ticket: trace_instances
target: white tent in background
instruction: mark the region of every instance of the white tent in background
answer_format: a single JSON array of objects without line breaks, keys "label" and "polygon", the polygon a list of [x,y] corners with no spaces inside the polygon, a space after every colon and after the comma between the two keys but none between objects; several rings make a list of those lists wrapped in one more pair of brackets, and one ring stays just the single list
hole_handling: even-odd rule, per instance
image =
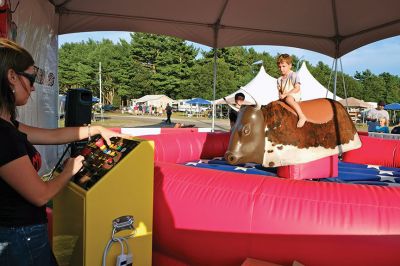
[{"label": "white tent in background", "polygon": [[[319,98],[328,98],[333,99],[333,93],[331,92],[317,81],[314,77],[309,71],[304,61],[301,67],[298,72],[299,78],[300,76],[301,88],[301,97],[302,101],[314,99]],[[336,100],[338,101],[343,99],[337,96],[336,95]]]},{"label": "white tent in background", "polygon": [[[249,95],[249,94],[257,100],[261,105],[265,105],[274,100],[278,100],[277,82],[276,79],[266,73],[264,67],[262,66],[258,74],[248,84],[231,94],[225,97],[230,104],[234,104],[234,97],[236,93],[241,92],[245,94],[246,98],[245,104],[254,104],[253,99]],[[314,77],[309,71],[304,61],[298,72],[301,83],[301,97],[303,101],[319,98],[328,98],[333,99],[333,93],[329,91],[321,84]],[[223,98],[216,100],[216,104],[224,104],[226,103]],[[343,98],[336,96],[336,100],[340,100]]]},{"label": "white tent in background", "polygon": [[[263,66],[262,65],[258,73],[249,83],[233,93],[225,97],[229,104],[234,104],[234,97],[236,93],[242,92],[245,96],[245,104],[255,104],[253,98],[256,99],[259,104],[264,105],[268,104],[270,102],[278,99],[277,83],[276,79],[267,74]],[[226,104],[225,100],[222,98],[215,101],[216,104]]]}]

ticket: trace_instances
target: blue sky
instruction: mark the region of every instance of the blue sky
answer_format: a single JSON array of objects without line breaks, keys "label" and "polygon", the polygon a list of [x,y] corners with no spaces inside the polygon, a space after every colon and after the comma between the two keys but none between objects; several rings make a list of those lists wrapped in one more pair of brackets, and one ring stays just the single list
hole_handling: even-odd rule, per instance
[{"label": "blue sky", "polygon": [[[367,69],[371,70],[375,74],[386,72],[391,74],[400,76],[400,36],[396,36],[364,46],[347,54],[342,57],[342,63],[344,72],[351,75],[354,75],[356,71],[361,72]],[[258,52],[266,51],[272,55],[276,55],[278,53],[286,53],[293,54],[300,58],[302,56],[312,64],[315,65],[319,60],[330,66],[332,65],[332,58],[315,52],[297,48],[277,46],[251,46]],[[121,38],[130,41],[129,32],[87,32],[85,33],[79,33],[59,35],[59,45],[68,42],[77,42],[86,41],[90,38],[96,41],[101,41],[103,38],[112,40],[114,42],[118,42]],[[194,43],[195,46],[205,50],[210,49],[210,47]]]}]

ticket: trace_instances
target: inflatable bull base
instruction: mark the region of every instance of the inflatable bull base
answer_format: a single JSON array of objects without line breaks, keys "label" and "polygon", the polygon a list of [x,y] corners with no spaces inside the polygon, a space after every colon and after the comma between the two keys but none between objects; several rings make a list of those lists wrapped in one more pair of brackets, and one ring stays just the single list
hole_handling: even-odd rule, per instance
[{"label": "inflatable bull base", "polygon": [[253,163],[260,163],[267,167],[274,167],[305,163],[329,156],[359,148],[361,144],[357,131],[346,109],[339,102],[329,99],[316,99],[299,103],[308,121],[301,128],[297,128],[298,116],[294,110],[282,101],[274,101],[265,106],[255,105],[242,106],[239,112],[237,121],[232,130],[228,149],[224,157],[230,164]]}]

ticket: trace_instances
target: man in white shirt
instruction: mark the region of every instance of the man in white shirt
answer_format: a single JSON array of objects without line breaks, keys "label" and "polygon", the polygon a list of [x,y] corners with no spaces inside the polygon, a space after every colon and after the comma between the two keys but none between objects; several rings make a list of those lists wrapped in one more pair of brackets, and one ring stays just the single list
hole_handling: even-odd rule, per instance
[{"label": "man in white shirt", "polygon": [[389,115],[387,111],[385,109],[384,111],[385,102],[383,101],[379,101],[376,109],[372,109],[368,112],[367,117],[368,132],[375,132],[376,126],[380,125],[379,124],[379,119],[381,118],[385,118],[386,120],[386,126],[389,126]]}]

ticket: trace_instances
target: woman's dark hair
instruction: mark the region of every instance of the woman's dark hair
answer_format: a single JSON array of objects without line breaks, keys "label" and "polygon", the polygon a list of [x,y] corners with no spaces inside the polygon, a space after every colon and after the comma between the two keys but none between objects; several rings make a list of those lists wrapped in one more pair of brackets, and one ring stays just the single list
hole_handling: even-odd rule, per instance
[{"label": "woman's dark hair", "polygon": [[7,74],[9,69],[12,69],[17,72],[23,72],[30,67],[34,65],[34,61],[30,53],[16,43],[4,38],[0,38],[0,113],[7,111],[11,114],[11,118],[13,121],[16,117],[16,108],[15,97],[9,84]]}]

